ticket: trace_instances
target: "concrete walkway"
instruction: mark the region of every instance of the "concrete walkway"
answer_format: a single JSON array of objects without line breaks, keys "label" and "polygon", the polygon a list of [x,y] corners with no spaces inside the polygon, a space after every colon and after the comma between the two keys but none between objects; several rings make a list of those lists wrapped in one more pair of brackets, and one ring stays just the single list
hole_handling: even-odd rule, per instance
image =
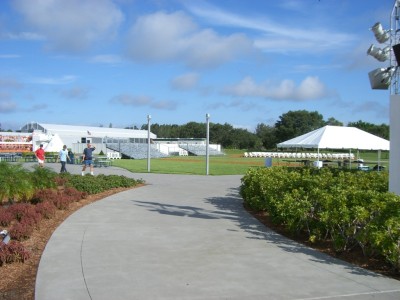
[{"label": "concrete walkway", "polygon": [[[114,167],[94,169],[96,174],[120,174],[147,181],[148,185],[111,196],[80,209],[63,222],[51,237],[42,256],[37,276],[35,300],[71,299],[75,300],[144,299],[310,299],[400,299],[400,282],[359,268],[327,256],[289,240],[267,229],[243,209],[242,200],[238,194],[241,176],[194,176],[186,175],[134,174]],[[66,166],[71,173],[80,173],[79,166]],[[54,164],[54,168],[58,171],[60,165]]]}]

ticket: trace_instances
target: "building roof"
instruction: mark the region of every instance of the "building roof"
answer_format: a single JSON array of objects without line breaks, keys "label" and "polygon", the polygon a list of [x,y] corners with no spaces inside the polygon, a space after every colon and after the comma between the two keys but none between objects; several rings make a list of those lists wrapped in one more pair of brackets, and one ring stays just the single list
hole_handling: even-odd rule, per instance
[{"label": "building roof", "polygon": [[[117,128],[99,127],[80,125],[69,125],[55,124],[39,123],[33,122],[35,123],[28,123],[20,129],[23,132],[29,132],[33,130],[41,130],[46,133],[51,134],[58,134],[61,136],[82,136],[103,137],[101,138],[108,137],[131,138],[147,138],[148,133],[147,130],[127,129]],[[156,134],[150,133],[150,136],[152,139],[156,138]]]}]

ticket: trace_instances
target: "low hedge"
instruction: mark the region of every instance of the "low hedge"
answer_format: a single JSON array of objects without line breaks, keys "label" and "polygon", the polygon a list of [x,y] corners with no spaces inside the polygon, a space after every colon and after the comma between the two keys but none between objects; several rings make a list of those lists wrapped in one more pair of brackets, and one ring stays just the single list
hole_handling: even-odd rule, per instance
[{"label": "low hedge", "polygon": [[274,223],[285,225],[293,234],[306,233],[311,243],[319,240],[331,241],[336,251],[349,251],[356,247],[360,247],[366,256],[383,256],[395,269],[400,270],[400,196],[388,192],[388,172],[371,172],[349,171],[325,168],[321,169],[305,168],[271,167],[273,168],[252,168],[243,176],[240,192],[246,206],[254,210],[267,212]]}]

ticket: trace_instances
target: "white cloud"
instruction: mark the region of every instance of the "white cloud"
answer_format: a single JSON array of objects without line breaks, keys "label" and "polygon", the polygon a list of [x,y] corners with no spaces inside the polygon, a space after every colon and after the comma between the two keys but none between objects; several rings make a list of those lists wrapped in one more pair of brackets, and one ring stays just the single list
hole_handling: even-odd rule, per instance
[{"label": "white cloud", "polygon": [[172,79],[171,84],[174,89],[181,90],[190,90],[194,88],[197,84],[199,79],[199,75],[196,73],[188,73],[176,77]]},{"label": "white cloud", "polygon": [[40,84],[55,85],[59,85],[68,84],[73,82],[76,80],[76,76],[70,75],[66,75],[59,78],[45,77],[39,77],[31,79],[32,84],[33,83]]},{"label": "white cloud", "polygon": [[166,100],[158,101],[155,100],[151,97],[143,95],[137,96],[126,94],[120,94],[120,95],[113,97],[111,100],[112,103],[116,103],[121,104],[127,106],[132,106],[136,107],[141,106],[146,106],[157,109],[164,110],[173,110],[177,107],[177,103],[174,101],[170,101]]},{"label": "white cloud", "polygon": [[307,76],[297,87],[294,81],[290,80],[284,80],[278,83],[276,83],[269,81],[257,84],[251,77],[246,77],[237,84],[228,86],[224,89],[223,93],[228,95],[240,97],[259,97],[274,100],[280,100],[299,101],[312,100],[324,98],[329,96],[329,92],[323,83],[317,77]]},{"label": "white cloud", "polygon": [[37,33],[31,32],[19,32],[17,33],[10,32],[6,33],[2,33],[1,35],[2,37],[14,40],[20,40],[39,41],[46,40],[45,36],[42,35]]},{"label": "white cloud", "polygon": [[[267,12],[263,14],[262,18],[259,16],[245,16],[236,14],[223,10],[206,2],[188,1],[185,4],[189,11],[195,15],[202,18],[211,23],[223,26],[241,28],[254,31],[256,35],[255,39],[255,46],[267,52],[276,52],[281,53],[296,52],[300,51],[310,53],[336,49],[343,46],[358,38],[348,33],[337,32],[330,29],[321,28],[321,26],[309,27],[303,25],[308,25],[313,22],[309,20],[305,22],[298,20],[296,25],[284,21],[279,22],[273,21],[271,17],[268,17]],[[290,11],[295,7],[291,6]]]},{"label": "white cloud", "polygon": [[239,56],[254,51],[252,41],[242,34],[235,34],[227,36],[221,36],[209,29],[203,30],[198,29],[197,25],[185,14],[181,12],[177,12],[170,14],[162,12],[140,17],[131,29],[128,38],[128,56],[137,61],[155,62],[176,61],[181,61],[187,66],[194,68],[204,68],[213,67],[222,64]]},{"label": "white cloud", "polygon": [[17,11],[22,14],[32,31],[36,31],[36,36],[46,36],[47,45],[50,49],[69,52],[75,52],[85,50],[90,47],[93,43],[106,39],[115,35],[118,28],[123,19],[123,15],[117,6],[110,0],[70,0],[66,1],[58,0],[15,0],[13,3]]}]

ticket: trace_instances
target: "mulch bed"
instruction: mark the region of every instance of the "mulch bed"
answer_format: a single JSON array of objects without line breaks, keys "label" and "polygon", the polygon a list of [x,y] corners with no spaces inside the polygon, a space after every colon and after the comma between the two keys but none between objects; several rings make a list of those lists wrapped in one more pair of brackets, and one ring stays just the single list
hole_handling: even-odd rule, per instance
[{"label": "mulch bed", "polygon": [[[31,257],[24,263],[14,263],[5,265],[0,268],[1,273],[0,280],[0,300],[34,300],[36,276],[41,256],[49,239],[54,231],[66,218],[79,209],[84,206],[109,196],[132,188],[117,188],[94,195],[90,195],[85,199],[83,199],[78,202],[73,202],[67,210],[57,210],[55,216],[51,219],[46,219],[42,220],[39,230],[38,228],[29,239],[23,242],[24,247],[30,251]],[[137,184],[134,188],[141,186]]]}]

